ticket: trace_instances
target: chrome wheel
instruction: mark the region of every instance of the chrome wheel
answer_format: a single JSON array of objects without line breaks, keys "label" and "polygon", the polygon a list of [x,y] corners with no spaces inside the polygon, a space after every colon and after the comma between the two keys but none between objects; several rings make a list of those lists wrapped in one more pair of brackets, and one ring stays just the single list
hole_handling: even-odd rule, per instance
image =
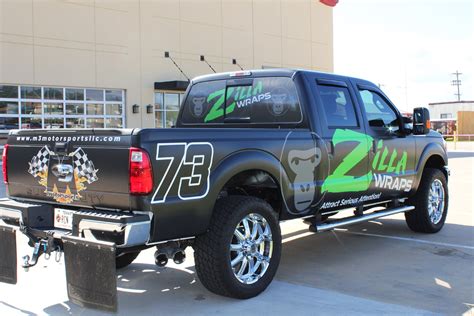
[{"label": "chrome wheel", "polygon": [[432,223],[436,225],[440,222],[443,216],[444,209],[445,203],[445,193],[444,188],[442,183],[439,179],[435,179],[431,184],[428,197],[428,209],[429,217]]},{"label": "chrome wheel", "polygon": [[241,220],[235,228],[231,241],[230,248],[230,262],[234,275],[240,283],[249,284],[253,284],[263,277],[269,266],[273,250],[273,242],[271,229],[269,224],[263,216],[255,213],[251,213]]}]

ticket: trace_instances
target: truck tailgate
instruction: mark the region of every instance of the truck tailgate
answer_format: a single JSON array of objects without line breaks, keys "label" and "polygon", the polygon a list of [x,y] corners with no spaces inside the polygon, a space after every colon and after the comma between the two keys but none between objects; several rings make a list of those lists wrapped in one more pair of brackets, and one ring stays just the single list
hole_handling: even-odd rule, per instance
[{"label": "truck tailgate", "polygon": [[132,141],[132,129],[79,129],[77,130],[30,130],[14,131],[9,135],[8,144],[7,170],[8,176],[7,192],[9,196],[23,199],[87,207],[117,209],[130,209],[128,164],[129,158],[129,151]]}]

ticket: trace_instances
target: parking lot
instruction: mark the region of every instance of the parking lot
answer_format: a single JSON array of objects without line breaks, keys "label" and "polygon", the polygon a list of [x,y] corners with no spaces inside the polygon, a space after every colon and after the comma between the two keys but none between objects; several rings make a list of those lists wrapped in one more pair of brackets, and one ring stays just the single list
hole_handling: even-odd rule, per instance
[{"label": "parking lot", "polygon": [[[296,315],[327,314],[446,314],[452,315],[474,314],[474,231],[473,202],[474,150],[466,148],[450,152],[450,206],[446,225],[442,231],[434,235],[415,234],[406,227],[403,215],[394,216],[320,234],[312,234],[300,220],[282,223],[284,242],[282,260],[275,280],[263,294],[253,299],[242,301],[222,297],[209,293],[200,283],[195,274],[191,248],[187,252],[188,259],[181,265],[170,264],[165,269],[154,266],[153,249],[144,251],[132,265],[118,273],[119,314],[240,314],[290,314]],[[16,286],[0,284],[0,315],[21,314],[76,314],[99,315],[104,313],[81,308],[68,301],[63,260],[59,263],[41,258],[38,265],[27,273],[19,269],[19,280]],[[19,257],[32,252],[25,244],[25,239],[19,238]]]}]

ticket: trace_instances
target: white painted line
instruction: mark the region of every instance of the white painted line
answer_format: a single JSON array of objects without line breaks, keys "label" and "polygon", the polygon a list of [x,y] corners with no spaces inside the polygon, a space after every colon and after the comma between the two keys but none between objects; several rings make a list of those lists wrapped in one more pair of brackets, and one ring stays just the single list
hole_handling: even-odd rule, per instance
[{"label": "white painted line", "polygon": [[368,233],[364,233],[348,231],[343,229],[334,229],[338,232],[339,232],[356,235],[375,237],[385,238],[390,239],[404,241],[410,241],[414,242],[434,245],[448,247],[458,248],[465,249],[474,250],[474,246],[461,245],[457,244],[446,243],[438,242],[423,240],[412,238],[393,236]]}]

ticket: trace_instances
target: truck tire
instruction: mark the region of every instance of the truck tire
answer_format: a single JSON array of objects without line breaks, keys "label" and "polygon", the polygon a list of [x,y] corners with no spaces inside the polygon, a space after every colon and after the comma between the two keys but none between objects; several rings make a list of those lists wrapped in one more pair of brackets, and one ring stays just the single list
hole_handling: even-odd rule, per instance
[{"label": "truck tire", "polygon": [[428,168],[424,170],[420,185],[416,194],[407,203],[416,207],[414,210],[405,213],[406,222],[409,228],[415,232],[430,233],[435,233],[442,229],[445,222],[447,214],[449,197],[446,177],[442,171],[438,169]]},{"label": "truck tire", "polygon": [[255,197],[231,196],[219,199],[216,203],[208,230],[206,233],[197,237],[193,246],[195,251],[195,265],[198,277],[204,286],[213,293],[239,299],[253,298],[266,289],[271,282],[277,270],[281,255],[281,233],[277,214],[268,203]]},{"label": "truck tire", "polygon": [[138,256],[140,253],[140,251],[136,251],[134,252],[125,253],[119,254],[116,258],[116,269],[121,269],[126,267],[132,263]]}]

